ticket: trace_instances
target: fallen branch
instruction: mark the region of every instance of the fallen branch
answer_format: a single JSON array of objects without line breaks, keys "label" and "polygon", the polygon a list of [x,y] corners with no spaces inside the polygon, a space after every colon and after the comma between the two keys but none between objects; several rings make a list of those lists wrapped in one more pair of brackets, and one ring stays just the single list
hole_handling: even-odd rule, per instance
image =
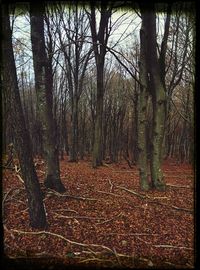
[{"label": "fallen branch", "polygon": [[108,179],[110,186],[110,191],[111,193],[114,185],[111,181],[112,180]]},{"label": "fallen branch", "polygon": [[20,175],[18,174],[16,174],[16,175],[22,184],[24,184],[24,182]]},{"label": "fallen branch", "polygon": [[107,235],[113,235],[128,236],[148,236],[157,235],[161,235],[157,233],[107,233]]},{"label": "fallen branch", "polygon": [[19,234],[23,234],[28,235],[26,234],[33,235],[41,235],[43,234],[57,237],[58,238],[64,240],[64,241],[73,245],[76,245],[84,247],[93,247],[102,248],[106,250],[107,250],[113,254],[114,254],[113,250],[108,247],[103,245],[93,244],[86,244],[70,240],[61,235],[55,233],[44,231],[30,232],[32,231],[26,232],[28,231],[24,231],[13,229],[9,231],[14,232]]},{"label": "fallen branch", "polygon": [[127,170],[113,170],[114,172],[119,173],[131,173],[137,176],[139,176],[139,173],[133,171]]},{"label": "fallen branch", "polygon": [[105,218],[100,218],[102,217],[98,218],[94,217],[82,216],[66,216],[59,214],[55,213],[57,216],[68,219],[84,219],[99,220],[105,220]]},{"label": "fallen branch", "polygon": [[22,184],[24,184],[24,182],[20,175],[18,174],[21,169],[16,166],[18,165],[14,165],[14,167],[16,174],[17,178],[19,179]]},{"label": "fallen branch", "polygon": [[67,212],[72,212],[78,214],[78,212],[74,210],[70,209],[58,209],[55,211],[60,212],[64,212],[62,211]]},{"label": "fallen branch", "polygon": [[154,247],[163,248],[170,248],[179,249],[194,250],[193,248],[186,247],[180,246],[176,246],[167,244],[163,244],[155,245],[157,244],[152,244],[152,242],[148,242],[144,240],[139,237],[136,238],[143,242]]},{"label": "fallen branch", "polygon": [[189,186],[173,185],[174,184],[166,184],[166,186],[177,188],[184,188],[193,189],[193,187]]},{"label": "fallen branch", "polygon": [[151,245],[155,247],[167,248],[182,249],[191,250],[195,250],[192,248],[181,246],[166,245]]},{"label": "fallen branch", "polygon": [[119,214],[110,219],[104,221],[96,224],[97,225],[103,224],[108,222],[112,221],[118,217],[119,217],[123,214],[120,212]]},{"label": "fallen branch", "polygon": [[84,263],[88,262],[93,261],[106,262],[104,261],[110,262],[108,261],[112,262],[112,260],[110,259],[101,259],[96,257],[92,257],[92,258],[85,259],[81,261],[77,262],[80,263]]},{"label": "fallen branch", "polygon": [[97,191],[97,192],[109,195],[112,195],[117,197],[121,197],[122,196],[114,193],[102,191]]},{"label": "fallen branch", "polygon": [[177,207],[173,205],[169,205],[164,203],[158,202],[160,201],[155,201],[153,197],[152,199],[151,197],[140,194],[132,190],[130,190],[124,187],[118,186],[115,187],[118,188],[128,192],[137,196],[143,199],[148,199],[150,203],[154,203],[164,206],[171,208],[178,211],[184,211],[189,213],[193,213],[193,210],[190,209]]},{"label": "fallen branch", "polygon": [[8,196],[12,191],[16,189],[17,188],[11,188],[11,190],[10,188],[8,192],[7,192],[3,198],[2,203],[3,206]]},{"label": "fallen branch", "polygon": [[124,187],[118,186],[116,186],[116,188],[121,189],[135,195],[143,199],[145,198],[149,198],[147,196],[140,194],[132,190],[130,190]]},{"label": "fallen branch", "polygon": [[156,201],[151,201],[151,203],[154,203],[162,205],[173,209],[178,211],[182,211],[190,213],[193,213],[195,211],[192,209],[182,208],[174,206],[175,205],[170,205]]},{"label": "fallen branch", "polygon": [[21,170],[20,166],[18,169],[17,165],[14,165],[15,172],[18,173],[19,173],[20,169]]},{"label": "fallen branch", "polygon": [[119,258],[118,253],[117,253],[115,248],[113,248],[114,253],[116,258],[119,265],[120,267],[121,265],[121,263]]},{"label": "fallen branch", "polygon": [[70,195],[64,194],[59,193],[51,189],[48,190],[51,190],[47,193],[52,194],[59,196],[60,197],[65,197],[73,199],[84,200],[94,201],[98,201],[98,199],[83,197]]}]

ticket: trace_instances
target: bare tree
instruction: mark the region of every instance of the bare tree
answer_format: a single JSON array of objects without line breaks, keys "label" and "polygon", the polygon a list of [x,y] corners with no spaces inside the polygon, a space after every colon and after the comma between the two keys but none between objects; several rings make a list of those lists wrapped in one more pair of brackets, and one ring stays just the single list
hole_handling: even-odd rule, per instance
[{"label": "bare tree", "polygon": [[31,145],[30,136],[26,126],[21,103],[17,79],[16,69],[12,45],[12,36],[10,26],[9,15],[9,11],[8,6],[4,5],[2,11],[2,18],[3,48],[3,90],[8,99],[10,109],[9,114],[11,115],[12,123],[12,128],[14,135],[15,143],[20,164],[22,175],[24,181],[25,187],[27,194],[29,211],[30,221],[30,225],[34,228],[45,228],[47,224],[46,221],[46,216],[43,203],[41,191],[36,172],[34,166],[32,154],[32,149]]},{"label": "bare tree", "polygon": [[92,3],[90,4],[91,12],[87,12],[89,19],[93,45],[93,49],[95,57],[97,76],[97,99],[96,108],[95,131],[94,140],[93,153],[93,167],[95,168],[98,166],[102,165],[102,125],[103,103],[103,99],[105,90],[104,83],[104,66],[105,62],[106,48],[111,29],[109,22],[111,17],[112,12],[111,7],[108,7],[106,3],[101,2],[100,7],[100,18],[99,27],[97,31],[97,24],[96,11],[97,9]]},{"label": "bare tree", "polygon": [[58,150],[56,143],[56,133],[55,122],[53,118],[53,114],[52,110],[53,106],[53,100],[52,89],[53,85],[52,68],[51,64],[48,60],[45,50],[44,29],[44,17],[45,7],[42,3],[38,9],[38,6],[31,3],[30,7],[31,25],[31,38],[33,57],[34,68],[35,78],[35,83],[37,98],[37,107],[39,116],[42,126],[43,137],[44,151],[44,155],[47,169],[46,170],[46,178],[44,182],[46,186],[59,192],[64,192],[65,188],[62,183],[60,177],[59,161]]}]

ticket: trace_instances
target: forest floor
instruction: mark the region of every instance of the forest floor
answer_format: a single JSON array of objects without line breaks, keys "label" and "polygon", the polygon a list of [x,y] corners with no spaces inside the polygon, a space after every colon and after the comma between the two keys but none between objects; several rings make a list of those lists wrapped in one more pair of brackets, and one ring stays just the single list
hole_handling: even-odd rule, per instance
[{"label": "forest floor", "polygon": [[177,164],[172,161],[165,161],[163,166],[167,187],[165,192],[154,191],[142,192],[139,187],[139,179],[137,167],[130,169],[126,162],[119,164],[108,164],[96,169],[92,169],[90,161],[80,161],[76,163],[67,162],[67,158],[60,163],[62,181],[68,191],[64,195],[45,188],[43,184],[44,176],[44,162],[40,159],[35,159],[35,163],[42,190],[45,196],[44,200],[48,222],[48,228],[43,231],[30,228],[25,189],[18,170],[3,169],[3,215],[4,237],[4,253],[11,258],[48,258],[48,262],[59,260],[65,265],[93,266],[144,268],[194,268],[194,173],[192,167],[187,164]]}]

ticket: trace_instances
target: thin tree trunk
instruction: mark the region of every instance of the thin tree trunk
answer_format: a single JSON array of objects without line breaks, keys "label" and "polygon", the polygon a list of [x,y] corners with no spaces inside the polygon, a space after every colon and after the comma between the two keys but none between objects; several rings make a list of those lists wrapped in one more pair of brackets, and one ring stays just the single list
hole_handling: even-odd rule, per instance
[{"label": "thin tree trunk", "polygon": [[46,217],[40,187],[37,176],[34,166],[32,154],[32,150],[29,132],[27,130],[23,113],[22,108],[19,91],[17,80],[17,76],[12,45],[12,39],[9,18],[9,14],[8,7],[4,6],[3,9],[2,20],[3,18],[3,26],[2,28],[4,37],[3,40],[3,61],[4,65],[3,72],[4,91],[5,91],[8,97],[10,105],[10,111],[11,115],[13,132],[17,151],[21,169],[22,175],[24,182],[28,200],[28,206],[30,219],[30,223],[31,227],[36,228],[45,228],[47,224],[46,221]]},{"label": "thin tree trunk", "polygon": [[73,100],[72,121],[72,128],[71,132],[72,132],[71,140],[72,140],[70,152],[70,162],[76,162],[78,159],[78,101],[77,97],[74,97]]},{"label": "thin tree trunk", "polygon": [[102,165],[102,123],[103,105],[103,95],[101,94],[97,95],[97,99],[98,101],[96,107],[96,111],[95,130],[94,136],[93,155],[93,167],[95,168],[98,166]]},{"label": "thin tree trunk", "polygon": [[44,22],[43,18],[44,12],[44,7],[42,4],[38,9],[37,5],[30,5],[31,25],[31,39],[33,55],[33,60],[35,76],[35,83],[37,98],[37,107],[39,115],[40,120],[42,125],[43,138],[44,150],[44,154],[46,165],[46,178],[44,182],[45,186],[49,188],[53,189],[59,192],[64,192],[65,188],[62,183],[60,177],[58,150],[56,140],[56,128],[55,121],[53,118],[53,114],[52,110],[53,106],[53,97],[52,93],[53,81],[52,72],[50,63],[47,62],[47,58],[45,50],[44,29]]}]

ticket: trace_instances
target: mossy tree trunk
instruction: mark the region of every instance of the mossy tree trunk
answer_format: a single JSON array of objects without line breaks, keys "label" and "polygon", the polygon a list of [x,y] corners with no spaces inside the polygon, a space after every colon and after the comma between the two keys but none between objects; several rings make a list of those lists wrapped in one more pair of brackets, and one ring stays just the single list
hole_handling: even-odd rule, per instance
[{"label": "mossy tree trunk", "polygon": [[166,101],[166,96],[162,80],[159,62],[157,54],[156,35],[156,16],[153,5],[151,10],[146,11],[142,10],[142,19],[146,40],[146,50],[145,55],[147,66],[147,70],[150,82],[150,86],[152,98],[153,108],[153,126],[151,142],[152,147],[150,163],[151,173],[152,186],[159,190],[165,190],[165,185],[163,173],[161,168],[162,160],[162,155],[164,132],[165,121],[166,107],[165,109]]},{"label": "mossy tree trunk", "polygon": [[39,183],[36,172],[34,166],[32,154],[32,149],[31,145],[30,136],[26,126],[21,103],[18,85],[17,80],[17,76],[12,45],[12,36],[10,27],[8,6],[2,6],[2,16],[3,50],[3,87],[4,85],[3,91],[5,92],[10,108],[10,114],[12,122],[12,128],[14,136],[15,144],[20,164],[22,175],[24,182],[28,200],[28,207],[30,219],[30,223],[31,227],[36,228],[44,229],[47,225],[46,220],[46,216],[43,203],[42,196]]},{"label": "mossy tree trunk", "polygon": [[44,29],[44,20],[43,18],[45,10],[44,3],[38,7],[37,5],[30,3],[31,29],[31,41],[32,45],[33,59],[35,78],[35,84],[37,99],[37,111],[42,125],[43,139],[44,151],[44,155],[46,166],[46,178],[44,183],[46,187],[53,189],[59,192],[64,192],[65,188],[62,183],[60,177],[58,149],[56,141],[56,134],[55,121],[53,118],[53,114],[52,110],[53,104],[53,79],[51,62],[47,58],[45,50]]},{"label": "mossy tree trunk", "polygon": [[142,20],[142,26],[140,32],[140,63],[140,86],[139,90],[137,107],[138,123],[137,127],[138,129],[138,162],[140,177],[140,186],[142,190],[149,190],[150,186],[148,180],[148,167],[147,148],[146,133],[147,115],[147,111],[148,89],[148,80],[147,67],[145,54],[146,50],[146,39],[145,34],[144,23]]}]

